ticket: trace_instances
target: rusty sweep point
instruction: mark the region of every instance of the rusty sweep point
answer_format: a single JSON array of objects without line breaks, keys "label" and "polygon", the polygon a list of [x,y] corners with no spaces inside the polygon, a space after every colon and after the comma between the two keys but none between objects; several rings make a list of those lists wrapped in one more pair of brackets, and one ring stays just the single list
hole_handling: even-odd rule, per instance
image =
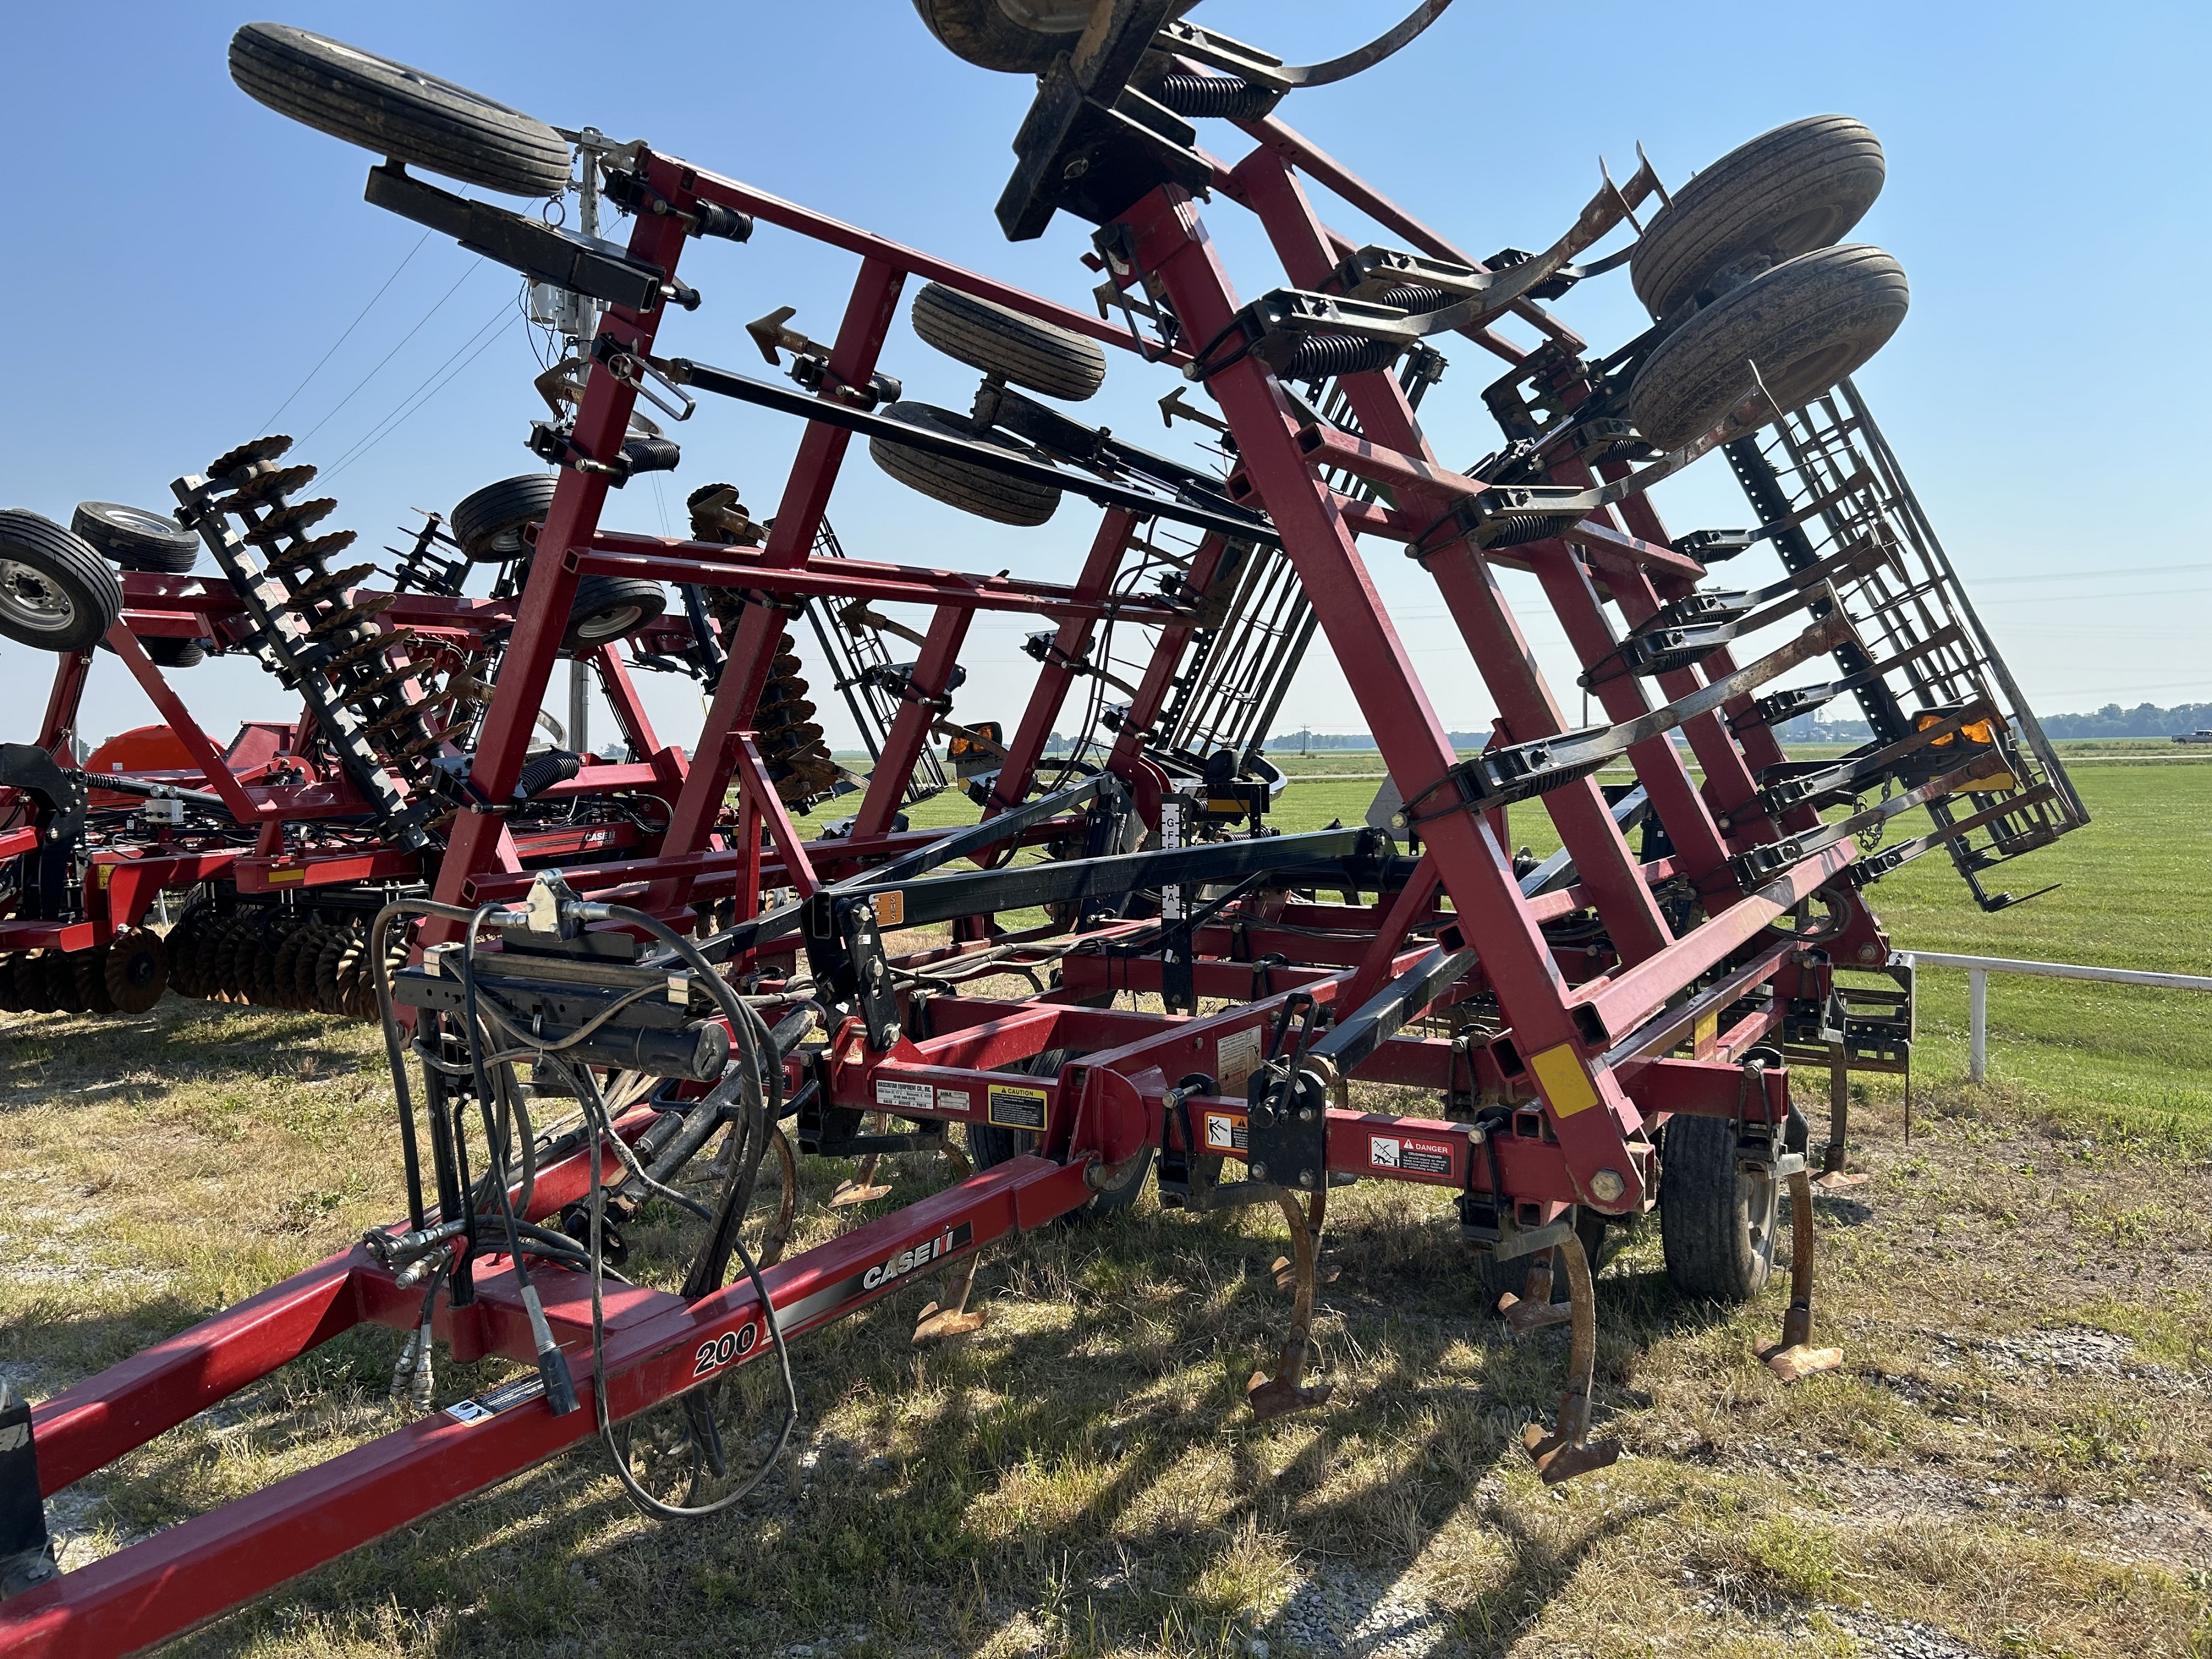
[{"label": "rusty sweep point", "polygon": [[866,1184],[848,1180],[841,1183],[829,1200],[830,1208],[842,1208],[872,1201],[888,1195],[891,1188],[886,1185]]},{"label": "rusty sweep point", "polygon": [[1577,1443],[1556,1433],[1548,1434],[1533,1421],[1523,1428],[1522,1443],[1546,1486],[1556,1485],[1577,1475],[1613,1465],[1620,1455],[1620,1443],[1614,1438]]},{"label": "rusty sweep point", "polygon": [[1539,1330],[1571,1322],[1572,1304],[1520,1297],[1510,1291],[1500,1296],[1497,1309],[1515,1337],[1527,1336]]},{"label": "rusty sweep point", "polygon": [[1294,1360],[1286,1346],[1277,1376],[1271,1379],[1255,1372],[1247,1387],[1247,1403],[1257,1420],[1262,1421],[1324,1404],[1333,1393],[1333,1385],[1326,1383],[1302,1387],[1297,1380],[1303,1365],[1303,1353]]},{"label": "rusty sweep point", "polygon": [[1793,1382],[1810,1375],[1838,1368],[1844,1364],[1844,1352],[1839,1348],[1814,1348],[1802,1343],[1773,1346],[1759,1353],[1763,1362],[1784,1383]]},{"label": "rusty sweep point", "polygon": [[[1291,1256],[1279,1256],[1271,1266],[1276,1289],[1287,1292],[1294,1291],[1297,1285],[1296,1263]],[[1341,1268],[1334,1264],[1317,1261],[1316,1267],[1316,1285],[1336,1283],[1341,1277]]]},{"label": "rusty sweep point", "polygon": [[967,1334],[983,1328],[988,1316],[984,1310],[968,1310],[959,1305],[940,1308],[939,1304],[933,1301],[923,1309],[910,1341],[916,1346],[936,1339]]}]

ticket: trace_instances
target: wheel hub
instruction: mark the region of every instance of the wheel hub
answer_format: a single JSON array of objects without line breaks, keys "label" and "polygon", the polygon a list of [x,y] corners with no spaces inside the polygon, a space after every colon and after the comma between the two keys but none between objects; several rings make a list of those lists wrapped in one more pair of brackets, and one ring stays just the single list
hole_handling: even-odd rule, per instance
[{"label": "wheel hub", "polygon": [[32,565],[0,557],[0,615],[38,632],[60,632],[67,630],[75,620],[76,608],[67,594]]}]

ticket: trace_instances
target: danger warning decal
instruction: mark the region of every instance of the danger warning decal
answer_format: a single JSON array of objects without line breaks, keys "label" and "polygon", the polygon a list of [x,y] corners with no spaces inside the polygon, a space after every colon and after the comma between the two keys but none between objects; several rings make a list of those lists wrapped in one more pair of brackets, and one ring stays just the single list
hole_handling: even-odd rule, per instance
[{"label": "danger warning decal", "polygon": [[1208,1111],[1204,1114],[1203,1143],[1205,1151],[1212,1153],[1242,1155],[1247,1149],[1249,1142],[1247,1122],[1243,1117],[1220,1112]]},{"label": "danger warning decal", "polygon": [[1392,1170],[1449,1177],[1452,1175],[1452,1148],[1449,1143],[1393,1135],[1370,1134],[1370,1166],[1376,1170]]},{"label": "danger warning decal", "polygon": [[833,1313],[848,1304],[890,1286],[899,1280],[971,1245],[974,1237],[973,1224],[964,1221],[779,1310],[780,1328],[789,1332]]},{"label": "danger warning decal", "polygon": [[993,1085],[988,1091],[987,1120],[993,1125],[1041,1132],[1047,1127],[1048,1096],[1038,1088]]}]

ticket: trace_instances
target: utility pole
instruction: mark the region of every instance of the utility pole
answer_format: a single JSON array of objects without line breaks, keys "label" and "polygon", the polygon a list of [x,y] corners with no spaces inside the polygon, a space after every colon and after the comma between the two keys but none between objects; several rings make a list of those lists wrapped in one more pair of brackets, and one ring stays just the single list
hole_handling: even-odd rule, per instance
[{"label": "utility pole", "polygon": [[[532,320],[551,326],[566,337],[571,356],[587,365],[597,330],[598,307],[589,297],[544,283],[532,283],[530,297]],[[600,228],[600,181],[598,167],[601,156],[617,148],[596,129],[587,126],[574,137],[580,164],[577,187],[580,229],[586,237],[597,239]],[[588,754],[591,677],[588,665],[579,658],[571,661],[565,738],[573,752]]]},{"label": "utility pole", "polygon": [[1303,726],[1301,735],[1302,740],[1301,755],[1310,757],[1310,726]]}]

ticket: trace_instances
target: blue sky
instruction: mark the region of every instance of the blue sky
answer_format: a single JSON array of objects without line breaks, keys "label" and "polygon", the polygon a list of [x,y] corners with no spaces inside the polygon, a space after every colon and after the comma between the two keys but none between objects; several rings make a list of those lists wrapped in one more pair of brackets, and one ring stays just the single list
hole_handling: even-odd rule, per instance
[{"label": "blue sky", "polygon": [[[1464,0],[1406,55],[1355,82],[1294,97],[1287,118],[1474,252],[1551,241],[1595,185],[1600,154],[1625,178],[1640,139],[1670,181],[1782,120],[1838,109],[1869,121],[1889,155],[1888,188],[1855,234],[1895,252],[1914,283],[1911,317],[1859,380],[2033,702],[2047,711],[2212,698],[2212,561],[2206,538],[2208,189],[2196,130],[2211,14],[2201,6],[1504,7]],[[225,45],[247,12],[197,3],[36,7],[9,5],[15,229],[1,269],[14,393],[0,409],[0,501],[65,519],[80,498],[164,503],[168,480],[281,419],[372,548],[403,521],[533,464],[522,450],[536,367],[507,274],[361,202],[368,155],[252,103],[228,79]],[[303,3],[274,15],[427,68],[565,126],[588,122],[1073,303],[1086,303],[1085,228],[1063,218],[1040,242],[1007,245],[991,216],[1027,88],[945,54],[901,0],[594,8],[563,3]],[[1042,532],[1006,532],[902,490],[855,453],[831,514],[855,556],[1068,577],[1093,520],[1074,501]],[[854,262],[766,228],[747,247],[696,246],[684,270],[706,302],[663,331],[667,350],[759,370],[744,323],[787,303],[798,328],[831,331]],[[684,428],[683,471],[616,497],[609,522],[644,532],[679,526],[688,489],[726,477],[770,512],[796,433],[790,422],[719,406]],[[1331,55],[1385,26],[1407,0],[1208,0],[1199,20],[1300,60]],[[1490,708],[1424,577],[1386,544],[1371,562],[1440,711],[1455,727],[1485,724]],[[1465,344],[1424,413],[1445,459],[1463,464],[1496,445],[1478,395],[1491,360]],[[1015,620],[978,625],[958,714],[1012,719],[1030,669]],[[275,684],[241,660],[204,665],[181,682],[210,729],[290,711]],[[1153,405],[1174,380],[1116,354],[1108,385],[1085,416],[1170,448]],[[1662,508],[1678,529],[1744,522],[1742,501],[1716,459],[1663,489]],[[885,361],[915,397],[964,407],[974,379],[901,328]],[[1601,349],[1639,325],[1624,273],[1570,295],[1560,312]],[[0,740],[34,729],[49,660],[0,643]],[[1340,675],[1317,655],[1285,708],[1285,725],[1358,726]],[[154,717],[126,676],[103,658],[82,724],[90,738]],[[1243,215],[1221,203],[1207,216],[1248,295],[1280,282]],[[686,682],[647,683],[665,739],[689,744],[698,705]],[[1530,639],[1563,684],[1565,653],[1532,588],[1522,588]],[[1243,141],[1217,124],[1205,140],[1233,159]]]}]

